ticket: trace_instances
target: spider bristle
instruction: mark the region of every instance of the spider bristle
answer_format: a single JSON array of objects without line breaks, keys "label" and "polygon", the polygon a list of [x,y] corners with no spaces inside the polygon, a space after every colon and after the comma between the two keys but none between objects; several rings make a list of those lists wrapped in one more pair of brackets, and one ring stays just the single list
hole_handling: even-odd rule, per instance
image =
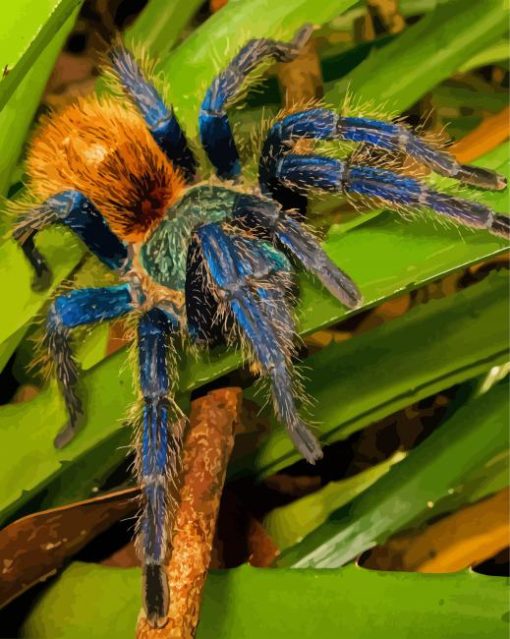
[{"label": "spider bristle", "polygon": [[397,121],[401,118],[396,110],[392,109],[390,105],[386,104],[375,99],[371,100],[361,97],[356,96],[349,87],[346,92],[341,105],[337,109],[341,115],[346,116],[367,117],[377,119]]},{"label": "spider bristle", "polygon": [[99,55],[99,68],[102,78],[105,82],[105,87],[109,92],[118,97],[125,97],[125,92],[117,71],[112,63],[114,59],[121,65],[125,65],[130,58],[134,59],[141,70],[144,76],[155,88],[166,102],[168,99],[169,88],[170,89],[168,80],[161,72],[157,70],[158,60],[154,55],[150,54],[145,44],[141,42],[134,42],[130,43],[129,48],[126,47],[120,35],[113,40],[109,49],[105,52]]}]

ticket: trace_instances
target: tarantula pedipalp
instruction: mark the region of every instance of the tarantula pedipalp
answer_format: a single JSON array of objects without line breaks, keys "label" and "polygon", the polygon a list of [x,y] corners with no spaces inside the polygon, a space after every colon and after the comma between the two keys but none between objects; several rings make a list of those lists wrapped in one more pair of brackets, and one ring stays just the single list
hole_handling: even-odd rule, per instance
[{"label": "tarantula pedipalp", "polygon": [[58,222],[75,232],[89,249],[120,277],[117,286],[74,290],[55,299],[48,314],[46,341],[65,399],[70,421],[54,441],[59,448],[72,440],[83,412],[77,389],[78,371],[69,344],[71,328],[137,313],[139,380],[143,400],[137,468],[144,500],[137,541],[144,568],[144,605],[150,624],[161,627],[165,621],[169,600],[164,565],[168,547],[169,485],[175,473],[180,417],[172,398],[176,380],[170,365],[179,335],[190,341],[242,340],[269,382],[275,412],[303,456],[312,463],[321,456],[320,446],[298,411],[292,365],[295,330],[290,297],[293,270],[289,258],[299,263],[343,303],[354,308],[362,300],[356,286],[326,255],[315,238],[300,222],[306,210],[306,193],[311,189],[375,198],[394,208],[428,208],[458,223],[509,237],[509,219],[477,203],[437,192],[415,178],[384,169],[312,154],[293,153],[295,142],[303,138],[356,141],[392,154],[404,152],[438,173],[481,188],[504,189],[506,180],[491,171],[458,164],[450,154],[431,146],[399,124],[357,117],[344,117],[324,108],[314,107],[282,117],[269,129],[259,161],[259,183],[249,188],[239,182],[241,166],[225,107],[235,99],[247,75],[263,60],[291,61],[311,31],[305,26],[290,44],[263,39],[250,41],[212,83],[203,100],[199,118],[200,139],[217,176],[217,181],[201,182],[197,163],[172,109],[168,108],[129,52],[120,46],[111,51],[111,67],[129,100],[86,98],[46,119],[32,143],[27,162],[30,190],[42,204],[21,214],[13,232],[35,270],[37,286],[47,285],[51,274],[33,239],[39,230]]}]

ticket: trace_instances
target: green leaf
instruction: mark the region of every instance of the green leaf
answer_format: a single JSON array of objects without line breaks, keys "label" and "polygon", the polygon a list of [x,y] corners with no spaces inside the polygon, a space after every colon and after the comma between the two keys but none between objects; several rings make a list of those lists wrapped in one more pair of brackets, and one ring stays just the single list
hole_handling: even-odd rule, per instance
[{"label": "green leaf", "polygon": [[[384,541],[392,534],[408,527],[417,520],[422,520],[435,505],[461,489],[467,475],[481,468],[488,474],[492,465],[508,447],[509,438],[508,427],[509,420],[508,389],[507,384],[499,384],[483,396],[464,405],[401,462],[395,466],[374,485],[348,505],[332,514],[328,520],[298,544],[284,553],[277,561],[277,566],[307,568],[331,568],[340,566],[352,560],[362,552]],[[450,351],[445,349],[444,356],[450,358]],[[476,313],[477,306],[471,306],[471,312]]]},{"label": "green leaf", "polygon": [[9,354],[16,346],[16,342],[12,335],[17,334],[21,337],[24,333],[23,329],[28,323],[40,310],[48,298],[57,287],[62,279],[68,275],[78,262],[84,250],[82,245],[75,241],[70,232],[63,233],[58,229],[50,229],[40,233],[37,243],[52,269],[53,279],[51,288],[47,291],[37,293],[31,287],[33,272],[17,243],[11,239],[4,240],[0,245],[0,271],[1,293],[4,299],[9,299],[9,313],[3,314],[0,324],[0,358],[5,359],[4,353]]},{"label": "green leaf", "polygon": [[376,50],[352,72],[343,78],[326,96],[327,101],[333,104],[340,104],[347,91],[361,104],[369,102],[387,110],[400,112],[413,104],[430,89],[448,77],[472,57],[500,39],[507,30],[509,5],[507,0],[452,0],[439,6],[401,34],[384,48]]},{"label": "green leaf", "polygon": [[[0,42],[0,59],[3,65],[13,65],[11,72],[0,81],[0,104],[4,106],[0,113],[0,193],[5,194],[13,171],[42,93],[57,56],[74,23],[81,0],[46,1],[20,0],[22,2],[5,6],[1,13],[5,37]],[[39,309],[47,295],[34,294],[29,287],[31,273],[21,253],[11,240],[4,240],[0,245],[0,281],[2,285],[1,294],[9,301],[11,312],[3,314],[0,330],[0,371],[25,333],[27,323]],[[56,269],[56,276],[69,271],[69,262],[59,257],[59,265]],[[62,237],[50,249],[62,249],[66,242]],[[0,226],[3,231],[9,218],[4,217]]]},{"label": "green leaf", "polygon": [[[319,637],[354,637],[358,639],[410,639],[433,639],[506,638],[508,629],[507,580],[470,573],[435,575],[378,572],[351,566],[338,570],[323,571],[307,570],[270,570],[244,567],[209,574],[204,593],[197,639],[259,639],[263,637],[278,639],[315,639]],[[136,569],[118,569],[75,563],[70,566],[37,601],[19,635],[27,638],[90,639],[122,639],[133,635],[140,606],[140,571]]]},{"label": "green leaf", "polygon": [[[85,376],[85,390],[88,422],[86,427],[70,446],[58,451],[52,444],[58,428],[66,422],[65,409],[58,390],[54,384],[30,401],[22,404],[13,404],[0,407],[1,439],[0,464],[6,464],[1,472],[0,510],[2,522],[11,516],[15,508],[19,508],[37,493],[45,489],[51,480],[55,481],[61,478],[72,461],[74,478],[81,478],[83,495],[88,495],[95,484],[97,477],[88,475],[90,467],[95,464],[89,458],[109,457],[100,453],[106,439],[109,443],[109,454],[113,456],[110,463],[117,464],[125,456],[126,450],[118,452],[119,440],[123,446],[128,443],[130,432],[122,422],[126,408],[133,397],[131,386],[131,375],[123,357],[116,356],[109,358],[105,365],[97,368]],[[57,497],[59,491],[53,490],[53,499]]]},{"label": "green leaf", "polygon": [[[19,157],[29,127],[56,58],[75,21],[77,8],[62,26],[30,69],[0,113],[0,147],[2,151],[0,158],[0,194],[6,194],[11,174]],[[1,296],[9,300],[10,312],[3,314],[0,326],[0,371],[26,332],[26,323],[38,312],[50,292],[36,294],[32,291],[30,285],[32,274],[27,263],[20,250],[12,240],[6,239],[0,243],[0,268]],[[55,277],[52,290],[77,262],[81,253],[67,235],[50,231],[41,238],[41,247],[48,252]],[[9,221],[9,217],[4,214],[1,219],[0,227],[3,236]],[[53,26],[57,26],[62,15],[61,10],[54,19]],[[62,6],[76,6],[76,2],[61,2]],[[30,3],[37,6],[49,3]]]},{"label": "green leaf", "polygon": [[266,530],[279,549],[283,550],[295,544],[325,521],[330,514],[353,499],[367,489],[390,469],[392,465],[399,462],[405,457],[405,453],[398,451],[389,459],[351,477],[337,481],[332,481],[322,488],[291,503],[274,509],[264,517],[263,524]]},{"label": "green leaf", "polygon": [[16,0],[15,4],[6,2],[0,12],[2,28],[2,37],[0,41],[0,70],[3,74],[0,78],[0,112],[30,69],[64,24],[81,5],[83,0]]},{"label": "green leaf", "polygon": [[478,109],[484,112],[490,112],[494,113],[504,109],[508,101],[506,92],[502,91],[494,91],[490,86],[484,91],[478,87],[477,90],[448,82],[441,85],[435,89],[432,94],[432,99],[435,106],[441,108],[448,108],[461,109],[468,105],[470,109]]},{"label": "green leaf", "polygon": [[486,48],[475,55],[460,66],[459,71],[463,73],[467,73],[473,69],[498,63],[499,62],[507,62],[508,58],[508,51],[510,46],[510,42],[508,36],[507,37],[493,43]]},{"label": "green leaf", "polygon": [[[74,23],[77,13],[78,4],[75,0],[58,3],[48,0],[42,1],[22,0],[25,10],[25,19],[21,22],[27,24],[27,28],[19,26],[19,3],[5,3],[9,8],[7,16],[12,25],[12,30],[5,31],[5,26],[2,22],[3,34],[9,34],[5,41],[12,42],[19,38],[21,47],[18,52],[20,68],[12,71],[14,79],[9,80],[11,73],[0,83],[0,98],[2,83],[7,82],[5,94],[11,96],[0,112],[0,147],[3,151],[0,155],[0,195],[6,194],[15,165],[19,158],[23,144],[41,96],[58,54]],[[46,31],[43,24],[37,21],[33,22],[28,18],[32,12],[39,17],[44,12],[48,13],[48,7],[60,5],[67,11],[60,10],[53,18],[53,25]],[[34,39],[35,44],[34,53],[29,45],[26,59],[22,54],[27,39]],[[61,20],[71,6],[74,10],[63,24]],[[37,39],[37,29],[43,29],[42,41]],[[7,48],[5,49],[6,63],[10,62]],[[40,47],[41,42],[47,44],[43,51]],[[58,31],[55,28],[62,25]],[[36,60],[34,54],[39,54]],[[0,14],[2,18],[5,10]]]},{"label": "green leaf", "polygon": [[183,30],[203,3],[202,0],[175,0],[171,3],[166,0],[150,0],[137,18],[134,24],[126,30],[124,37],[126,42],[136,44],[143,43],[144,49],[154,56],[167,54],[174,46]]},{"label": "green leaf", "polygon": [[0,344],[0,371],[2,371],[4,367],[16,349],[17,346],[24,336],[26,332],[26,327],[22,326],[19,330],[15,332],[7,338],[4,342]]}]

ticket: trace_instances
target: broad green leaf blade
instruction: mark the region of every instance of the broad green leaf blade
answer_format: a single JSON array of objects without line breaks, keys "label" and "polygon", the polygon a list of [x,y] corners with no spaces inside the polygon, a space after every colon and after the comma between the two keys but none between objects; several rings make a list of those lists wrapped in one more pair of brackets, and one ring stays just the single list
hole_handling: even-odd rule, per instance
[{"label": "broad green leaf blade", "polygon": [[[23,78],[0,113],[0,147],[3,151],[0,155],[0,195],[5,195],[10,183],[10,177],[19,158],[24,141],[41,96],[58,54],[74,23],[78,11],[76,8],[57,32],[51,32],[52,38],[36,60],[32,60]],[[10,11],[17,13],[17,3],[11,3]],[[56,4],[47,0],[41,5]],[[23,0],[25,5],[32,4],[29,0]],[[4,231],[4,219],[0,227]],[[41,1],[33,4],[40,5]],[[72,6],[77,7],[75,1]],[[11,34],[16,37],[15,31]]]},{"label": "broad green leaf blade", "polygon": [[346,507],[333,513],[329,519],[301,542],[284,553],[277,561],[278,566],[304,568],[331,568],[340,566],[352,560],[362,552],[386,540],[390,535],[409,526],[415,521],[421,519],[445,498],[461,489],[467,475],[481,468],[488,469],[508,447],[509,427],[508,384],[499,384],[483,396],[464,405],[401,462],[395,466],[375,484]]},{"label": "broad green leaf blade", "polygon": [[[29,127],[56,58],[75,21],[77,13],[77,8],[56,34],[32,66],[0,114],[0,194],[5,194],[9,184],[11,174],[20,154]],[[0,371],[23,336],[28,322],[37,312],[47,298],[49,293],[37,294],[32,291],[30,285],[32,274],[26,261],[19,249],[12,240],[4,239],[0,244],[0,294],[4,300],[9,300],[10,312],[3,314],[0,326]],[[49,256],[55,278],[52,289],[75,266],[83,250],[76,250],[74,242],[69,242],[69,236],[51,231],[41,241],[44,253]],[[10,218],[3,213],[0,216],[0,237],[4,238],[10,222]]]},{"label": "broad green leaf blade", "polygon": [[124,38],[127,43],[131,42],[136,45],[142,43],[145,50],[154,56],[167,54],[176,43],[180,34],[198,10],[202,4],[202,0],[175,0],[171,3],[166,0],[150,0],[144,8],[133,25],[126,30]]},{"label": "broad green leaf blade", "polygon": [[508,36],[488,46],[487,48],[475,55],[460,66],[459,71],[463,73],[467,73],[473,69],[485,66],[496,64],[499,62],[508,62],[508,53],[510,46],[510,42]]},{"label": "broad green leaf blade", "polygon": [[329,103],[340,104],[347,91],[354,96],[357,103],[369,102],[383,109],[400,112],[409,107],[434,86],[448,77],[468,60],[501,38],[507,30],[509,13],[509,0],[451,0],[437,8],[401,34],[385,47],[375,51],[351,73],[341,80],[326,96]]},{"label": "broad green leaf blade", "polygon": [[398,451],[387,460],[353,476],[337,481],[332,481],[320,489],[288,504],[274,509],[264,517],[263,524],[271,538],[281,551],[295,544],[325,521],[330,514],[350,501],[363,492],[390,470],[392,465],[399,462],[405,457],[405,453]]},{"label": "broad green leaf blade", "polygon": [[[70,471],[76,479],[81,478],[83,495],[90,495],[97,478],[96,474],[90,475],[90,469],[94,464],[90,457],[95,460],[101,458],[110,463],[117,465],[127,452],[118,449],[129,444],[130,430],[121,422],[125,411],[132,400],[131,375],[123,357],[112,356],[105,365],[94,369],[94,374],[85,375],[85,391],[87,400],[88,420],[87,426],[71,445],[62,450],[56,450],[52,443],[59,426],[66,422],[65,410],[59,393],[54,385],[41,393],[32,400],[22,404],[13,404],[0,407],[0,424],[2,447],[0,452],[1,464],[5,464],[0,483],[0,521],[4,522],[13,512],[46,487],[51,480],[63,479],[71,461]],[[102,453],[105,441],[109,442],[108,453]],[[55,489],[53,497],[60,492]]]},{"label": "broad green leaf blade", "polygon": [[[482,638],[503,639],[507,636],[507,580],[470,573],[435,575],[378,572],[351,566],[338,570],[268,570],[244,566],[232,570],[210,573],[204,593],[197,639],[270,639],[315,639],[319,637],[346,637],[360,639],[431,639],[478,639]],[[133,635],[140,606],[140,571],[136,569],[118,569],[75,563],[70,566],[37,601],[22,629],[20,636],[26,638],[47,637],[62,639],[90,639],[92,622],[94,639],[124,639]]]},{"label": "broad green leaf blade", "polygon": [[53,277],[52,286],[48,291],[36,292],[31,288],[33,273],[29,264],[15,241],[11,239],[5,239],[0,245],[0,271],[1,293],[4,299],[9,299],[9,313],[3,314],[0,326],[0,359],[5,360],[4,352],[9,356],[16,346],[15,333],[21,338],[28,323],[39,311],[63,278],[67,276],[76,265],[83,254],[83,245],[74,239],[69,232],[63,233],[56,229],[51,229],[41,233],[37,243],[52,269]]},{"label": "broad green leaf blade", "polygon": [[[41,1],[22,0],[22,7],[17,4],[3,9],[2,16],[12,21],[11,28],[6,30],[10,37],[3,38],[0,47],[0,58],[12,54],[18,61],[14,71],[7,76],[12,85],[4,85],[5,79],[0,83],[0,105],[7,94],[10,100],[0,113],[0,147],[2,151],[0,158],[0,194],[5,194],[9,184],[10,176],[18,159],[27,131],[56,58],[74,23],[81,0]],[[0,279],[3,299],[9,300],[11,312],[3,314],[0,330],[0,371],[25,333],[25,325],[40,307],[46,295],[35,295],[30,288],[31,273],[18,248],[9,240],[4,240],[0,245]],[[57,279],[70,270],[65,257],[56,269]],[[3,236],[8,220],[3,216],[0,227]],[[62,248],[66,242],[62,237],[59,245],[58,239],[54,248]],[[17,21],[24,16],[23,28]]]},{"label": "broad green leaf blade", "polygon": [[15,332],[6,340],[0,344],[0,371],[2,371],[9,359],[16,349],[18,345],[23,338],[26,332],[26,327],[22,326],[19,330]]},{"label": "broad green leaf blade", "polygon": [[46,47],[57,34],[64,24],[81,5],[83,0],[16,0],[15,4],[5,2],[0,12],[2,35],[0,42],[0,86],[0,112],[13,93]]}]

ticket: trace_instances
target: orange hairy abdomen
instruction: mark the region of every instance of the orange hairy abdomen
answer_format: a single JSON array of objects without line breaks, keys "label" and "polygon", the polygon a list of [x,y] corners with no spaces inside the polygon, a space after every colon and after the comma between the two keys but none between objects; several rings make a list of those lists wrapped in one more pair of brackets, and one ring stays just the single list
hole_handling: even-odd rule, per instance
[{"label": "orange hairy abdomen", "polygon": [[31,190],[37,198],[44,199],[64,190],[76,189],[89,198],[103,215],[114,232],[127,241],[139,242],[162,217],[184,188],[184,180],[154,141],[141,117],[131,106],[114,100],[102,101],[95,97],[84,99],[44,119],[30,146],[27,162],[27,168]]}]

